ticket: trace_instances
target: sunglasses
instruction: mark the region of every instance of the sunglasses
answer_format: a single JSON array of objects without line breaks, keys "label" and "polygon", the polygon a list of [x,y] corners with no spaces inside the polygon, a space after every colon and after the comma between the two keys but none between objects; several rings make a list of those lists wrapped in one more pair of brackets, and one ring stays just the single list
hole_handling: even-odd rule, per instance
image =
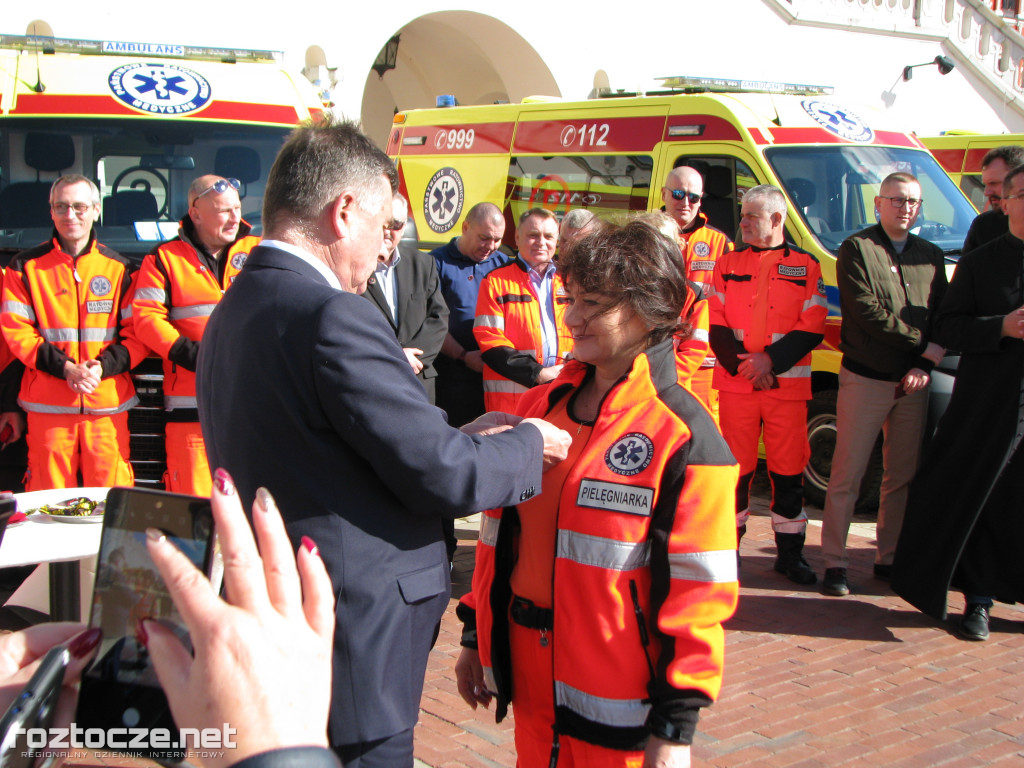
[{"label": "sunglasses", "polygon": [[201,192],[194,198],[193,203],[201,197],[211,191],[214,191],[218,194],[222,194],[229,189],[240,190],[241,182],[236,178],[229,178],[227,179],[220,179],[212,185]]},{"label": "sunglasses", "polygon": [[679,201],[687,200],[692,205],[697,204],[701,199],[702,195],[697,193],[684,191],[679,189],[670,189],[669,191],[673,199]]}]

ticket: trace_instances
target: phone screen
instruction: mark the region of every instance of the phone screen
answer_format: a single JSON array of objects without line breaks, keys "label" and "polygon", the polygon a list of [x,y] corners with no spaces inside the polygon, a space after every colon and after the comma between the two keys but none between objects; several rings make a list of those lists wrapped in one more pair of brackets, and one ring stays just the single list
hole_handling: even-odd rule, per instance
[{"label": "phone screen", "polygon": [[93,728],[166,728],[176,735],[175,726],[145,646],[137,638],[137,627],[141,619],[156,620],[175,633],[191,650],[186,627],[147,551],[145,529],[157,528],[199,568],[208,573],[213,529],[209,499],[134,488],[112,488],[108,495],[89,625],[102,629],[102,640],[94,663],[83,673],[76,725]]}]

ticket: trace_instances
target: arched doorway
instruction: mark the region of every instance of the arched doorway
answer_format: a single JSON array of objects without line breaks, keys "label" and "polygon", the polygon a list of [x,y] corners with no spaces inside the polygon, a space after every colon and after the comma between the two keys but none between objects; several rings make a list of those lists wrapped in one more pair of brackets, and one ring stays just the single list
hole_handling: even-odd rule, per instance
[{"label": "arched doorway", "polygon": [[[461,105],[493,103],[497,101],[519,101],[530,95],[560,96],[560,92],[550,71],[533,47],[511,27],[487,15],[465,11],[445,11],[425,15],[410,22],[394,33],[399,39],[395,68],[387,71],[381,77],[372,68],[367,75],[362,98],[361,119],[364,131],[381,146],[385,146],[396,110],[434,107],[439,94],[453,94]],[[381,40],[382,48],[389,42]]]}]

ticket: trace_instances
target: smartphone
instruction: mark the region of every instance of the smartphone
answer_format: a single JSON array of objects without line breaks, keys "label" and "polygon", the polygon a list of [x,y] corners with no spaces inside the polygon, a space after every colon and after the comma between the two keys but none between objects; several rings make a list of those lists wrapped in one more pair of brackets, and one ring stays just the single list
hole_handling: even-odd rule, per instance
[{"label": "smartphone", "polygon": [[[191,651],[187,629],[146,549],[146,528],[157,528],[208,576],[212,570],[214,533],[209,499],[138,488],[114,487],[107,496],[89,626],[102,629],[101,645],[92,664],[83,672],[75,723],[80,728],[131,730],[134,737],[108,747],[167,762],[185,758],[185,749],[177,747],[178,733],[146,647],[136,637],[140,619],[156,620],[176,633]],[[166,729],[170,734],[170,743],[159,739],[161,746],[154,746],[146,736],[155,729]]]},{"label": "smartphone", "polygon": [[0,720],[0,767],[5,768],[26,768],[35,764],[40,752],[39,747],[29,747],[27,731],[34,729],[48,729],[52,722],[70,655],[66,646],[56,646],[43,657],[39,667]]}]

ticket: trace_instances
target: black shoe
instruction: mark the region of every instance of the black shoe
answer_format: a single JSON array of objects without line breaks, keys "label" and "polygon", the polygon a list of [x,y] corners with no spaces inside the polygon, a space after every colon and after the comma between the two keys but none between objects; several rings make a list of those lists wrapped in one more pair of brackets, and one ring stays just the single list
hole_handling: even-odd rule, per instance
[{"label": "black shoe", "polygon": [[803,585],[810,585],[816,583],[817,578],[814,572],[803,557],[802,552],[805,537],[804,534],[786,534],[776,532],[775,537],[778,554],[774,564],[774,570],[784,575],[792,582]]},{"label": "black shoe", "polygon": [[989,639],[989,606],[974,603],[967,605],[958,626],[958,635],[963,639],[975,641],[983,641]]},{"label": "black shoe", "polygon": [[873,569],[873,574],[876,579],[886,582],[891,582],[892,576],[892,564],[874,564]]},{"label": "black shoe", "polygon": [[823,580],[823,591],[825,595],[840,596],[844,596],[849,595],[850,591],[847,579],[847,568],[836,567],[826,569]]}]

